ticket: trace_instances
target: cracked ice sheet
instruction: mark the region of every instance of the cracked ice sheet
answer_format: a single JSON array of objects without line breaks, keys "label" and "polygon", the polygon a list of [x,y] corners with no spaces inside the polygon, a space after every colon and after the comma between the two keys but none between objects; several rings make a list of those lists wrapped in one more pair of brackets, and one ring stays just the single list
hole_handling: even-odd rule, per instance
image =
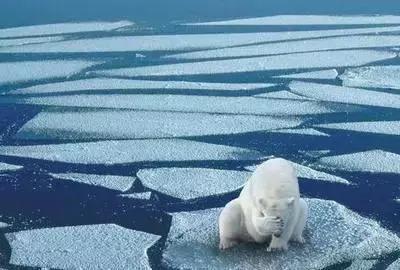
[{"label": "cracked ice sheet", "polygon": [[58,227],[23,231],[12,233],[7,233],[6,237],[11,247],[11,253],[10,264],[24,266],[64,269],[151,269],[146,252],[153,245],[161,238],[159,236],[139,231],[127,229],[114,224],[100,224],[98,225],[91,225],[64,227]]},{"label": "cracked ice sheet", "polygon": [[151,198],[152,192],[143,192],[139,193],[135,193],[123,194],[117,195],[120,197],[132,199],[143,200],[150,200]]},{"label": "cracked ice sheet", "polygon": [[267,245],[256,245],[242,244],[232,249],[222,252],[218,250],[218,235],[217,220],[221,209],[210,209],[192,212],[186,212],[174,213],[170,231],[167,240],[162,261],[164,265],[176,269],[200,269],[206,267],[210,269],[260,269],[275,270],[298,269],[321,269],[338,263],[381,256],[390,253],[399,249],[400,239],[394,234],[382,228],[377,222],[360,216],[356,213],[335,202],[316,199],[306,199],[310,210],[310,215],[307,222],[306,243],[302,245],[292,243],[287,252],[266,252]]},{"label": "cracked ice sheet", "polygon": [[274,76],[274,78],[294,79],[334,79],[338,76],[338,72],[334,69],[328,69],[326,70],[322,70],[306,72],[299,73],[295,73],[277,76]]},{"label": "cracked ice sheet", "polygon": [[373,133],[389,135],[400,135],[400,121],[371,121],[369,122],[354,122],[338,123],[324,124],[316,125],[316,127],[338,130],[354,131],[359,132]]},{"label": "cracked ice sheet", "polygon": [[391,52],[368,50],[341,50],[339,51],[330,51],[314,52],[269,56],[234,59],[195,62],[189,63],[166,64],[162,65],[114,69],[97,71],[95,74],[111,76],[125,76],[129,77],[140,76],[169,76],[188,75],[219,74],[245,72],[268,71],[291,69],[323,68],[355,66],[364,65],[373,62],[391,59],[397,57],[396,53]]},{"label": "cracked ice sheet", "polygon": [[333,156],[329,156],[323,157],[319,159],[318,163],[324,166],[334,167],[342,170],[353,171],[369,172],[382,173],[393,173],[400,174],[400,155],[393,153],[380,150],[369,150],[371,151],[360,152],[341,155]]},{"label": "cracked ice sheet", "polygon": [[21,139],[37,140],[40,139],[56,139],[60,140],[79,139],[134,139],[157,138],[165,138],[191,136],[218,135],[260,131],[281,128],[288,128],[298,126],[303,122],[299,119],[293,118],[277,118],[264,116],[242,115],[231,115],[196,113],[159,112],[149,111],[104,111],[90,112],[79,111],[77,112],[41,112],[23,126],[18,132],[15,137]]},{"label": "cracked ice sheet", "polygon": [[149,188],[179,199],[187,200],[214,195],[232,192],[242,187],[247,180],[251,173],[244,171],[221,170],[201,168],[158,168],[156,169],[144,169],[139,171],[137,175],[140,180],[145,186]]},{"label": "cracked ice sheet", "polygon": [[138,162],[158,162],[213,160],[257,160],[262,157],[261,153],[247,149],[185,140],[177,139],[160,139],[158,140],[129,140],[107,141],[80,143],[54,144],[44,145],[18,146],[0,146],[0,155],[39,159],[51,161],[72,163],[79,164],[116,164]]},{"label": "cracked ice sheet", "polygon": [[38,25],[26,26],[11,28],[6,28],[0,29],[0,38],[11,37],[36,36],[47,35],[66,34],[84,32],[105,31],[109,31],[114,30],[119,28],[133,25],[133,23],[126,21],[121,21],[119,22],[94,22],[72,23],[64,23],[56,24]]},{"label": "cracked ice sheet", "polygon": [[49,173],[53,178],[61,180],[67,180],[71,181],[90,185],[103,187],[105,188],[123,192],[128,191],[133,185],[136,180],[136,177],[131,177],[111,175],[99,175],[91,174],[69,173],[62,173],[58,174],[54,173]]},{"label": "cracked ice sheet", "polygon": [[86,52],[133,52],[156,51],[163,50],[167,51],[182,50],[206,49],[231,46],[235,46],[265,42],[321,37],[326,37],[340,35],[347,35],[391,32],[400,30],[400,27],[381,27],[371,28],[309,31],[278,32],[266,33],[257,33],[203,34],[169,35],[128,36],[122,36],[72,40],[65,41],[52,44],[40,45],[29,45],[18,48],[1,48],[0,52],[15,53],[72,53],[77,52],[81,53]]},{"label": "cracked ice sheet", "polygon": [[7,46],[18,46],[30,44],[43,43],[51,42],[60,41],[64,39],[63,37],[55,36],[53,37],[46,37],[28,38],[8,39],[0,39],[0,46],[4,47]]},{"label": "cracked ice sheet", "polygon": [[291,91],[297,94],[323,101],[345,103],[350,104],[382,107],[393,108],[400,108],[400,95],[386,93],[355,88],[351,88],[331,85],[302,82],[293,82],[288,85]]},{"label": "cracked ice sheet", "polygon": [[285,90],[280,90],[282,91],[277,91],[269,92],[261,94],[254,95],[254,97],[259,98],[268,98],[279,99],[298,100],[312,100],[312,99],[295,94]]},{"label": "cracked ice sheet", "polygon": [[397,89],[398,91],[400,88],[400,66],[372,66],[370,67],[364,67],[351,69],[347,69],[339,78],[343,81],[343,85],[353,87],[383,88]]},{"label": "cracked ice sheet", "polygon": [[[10,103],[31,104],[53,106],[73,107],[96,108],[126,109],[164,111],[185,112],[212,113],[241,114],[272,115],[276,115],[280,116],[317,114],[334,112],[335,110],[329,108],[316,102],[306,101],[281,100],[265,99],[250,97],[229,97],[207,96],[167,95],[128,95],[114,94],[112,95],[84,95],[62,96],[34,97],[4,97],[0,99],[0,103]],[[343,108],[347,110],[350,108]]]},{"label": "cracked ice sheet", "polygon": [[397,259],[396,261],[389,265],[387,269],[385,270],[396,270],[400,269],[400,259]]},{"label": "cracked ice sheet", "polygon": [[250,46],[234,47],[210,50],[169,55],[167,58],[182,59],[206,59],[232,57],[244,57],[268,55],[281,54],[310,52],[349,49],[371,48],[396,46],[400,44],[400,36],[391,36],[387,35],[383,36],[373,35],[367,36],[356,36],[336,37],[295,41],[291,41],[263,44]]},{"label": "cracked ice sheet", "polygon": [[47,60],[45,61],[34,61],[12,62],[6,62],[0,63],[0,84],[13,83],[46,79],[63,77],[67,77],[75,74],[80,72],[84,69],[88,68],[96,64],[98,64],[101,62],[96,62],[80,60]]},{"label": "cracked ice sheet", "polygon": [[244,19],[240,19],[221,21],[210,22],[192,23],[187,23],[183,25],[254,25],[362,25],[385,24],[400,24],[400,16],[393,16],[389,15],[383,16],[339,16],[317,15],[277,15],[275,16],[259,17]]},{"label": "cracked ice sheet", "polygon": [[261,83],[248,84],[232,83],[216,83],[198,82],[176,81],[160,81],[138,80],[103,78],[96,78],[90,79],[63,82],[37,85],[31,87],[13,90],[6,94],[28,94],[63,93],[83,91],[90,91],[97,92],[95,91],[120,90],[127,90],[166,89],[193,90],[238,91],[252,90],[265,88],[275,86],[275,84]]},{"label": "cracked ice sheet", "polygon": [[0,173],[2,172],[11,171],[15,171],[19,170],[23,168],[22,166],[14,165],[0,162]]}]

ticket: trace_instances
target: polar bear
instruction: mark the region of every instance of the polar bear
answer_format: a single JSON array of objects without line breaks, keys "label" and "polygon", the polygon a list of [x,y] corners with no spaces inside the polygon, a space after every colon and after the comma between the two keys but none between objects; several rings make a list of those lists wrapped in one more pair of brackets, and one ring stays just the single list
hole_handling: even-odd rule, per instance
[{"label": "polar bear", "polygon": [[226,205],[219,216],[220,249],[226,249],[234,246],[240,242],[251,242],[264,243],[270,240],[268,251],[279,250],[287,250],[289,240],[297,241],[303,244],[305,241],[302,235],[305,226],[308,213],[308,207],[305,201],[300,198],[299,187],[295,169],[290,161],[280,158],[275,158],[264,162],[258,166],[244,187],[238,198],[233,200]]}]

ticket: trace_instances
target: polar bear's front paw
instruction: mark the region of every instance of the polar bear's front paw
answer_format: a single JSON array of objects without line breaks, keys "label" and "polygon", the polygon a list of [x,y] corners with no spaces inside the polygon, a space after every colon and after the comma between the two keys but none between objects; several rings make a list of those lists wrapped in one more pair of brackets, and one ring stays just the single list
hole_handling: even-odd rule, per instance
[{"label": "polar bear's front paw", "polygon": [[293,241],[303,244],[306,242],[304,237],[302,236],[295,236],[293,239]]},{"label": "polar bear's front paw", "polygon": [[267,221],[266,223],[268,228],[270,229],[271,234],[272,234],[278,237],[282,234],[283,228],[284,226],[283,221],[281,218],[277,217],[266,217]]},{"label": "polar bear's front paw", "polygon": [[275,238],[273,238],[268,248],[267,249],[268,252],[275,251],[284,251],[288,250],[288,244],[285,242]]},{"label": "polar bear's front paw", "polygon": [[237,245],[238,243],[238,241],[229,239],[221,239],[219,245],[219,249],[221,250],[225,250],[233,247]]}]

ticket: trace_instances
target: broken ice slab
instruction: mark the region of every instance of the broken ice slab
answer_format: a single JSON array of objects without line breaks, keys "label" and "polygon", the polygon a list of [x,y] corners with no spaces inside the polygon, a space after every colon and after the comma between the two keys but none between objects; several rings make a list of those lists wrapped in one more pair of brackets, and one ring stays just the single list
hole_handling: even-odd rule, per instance
[{"label": "broken ice slab", "polygon": [[61,180],[66,180],[78,183],[101,187],[117,191],[125,192],[129,190],[133,185],[137,178],[132,177],[113,175],[99,175],[93,174],[71,173],[58,173],[60,174],[53,173],[49,173],[53,178]]},{"label": "broken ice slab", "polygon": [[150,200],[151,198],[152,192],[142,192],[138,193],[134,193],[124,194],[117,195],[120,197],[132,199],[141,200]]},{"label": "broken ice slab", "polygon": [[268,71],[292,69],[345,67],[350,66],[358,66],[367,64],[373,62],[391,59],[397,57],[396,53],[392,52],[368,50],[356,50],[321,51],[317,52],[300,53],[283,55],[255,57],[234,59],[193,62],[185,63],[167,64],[154,66],[150,66],[104,70],[100,70],[95,73],[100,75],[133,77],[138,76],[167,76],[190,75],[219,74],[223,74],[243,72]]},{"label": "broken ice slab", "polygon": [[400,269],[400,258],[396,260],[396,261],[389,265],[387,269],[385,270],[396,270]]},{"label": "broken ice slab", "polygon": [[10,264],[21,266],[40,267],[64,269],[151,269],[146,251],[159,240],[160,236],[138,231],[127,229],[114,224],[100,224],[98,225],[91,225],[64,227],[59,227],[22,231],[6,234],[6,237],[11,247],[11,253]]},{"label": "broken ice slab", "polygon": [[358,132],[373,133],[389,135],[400,135],[400,121],[371,121],[367,122],[354,122],[336,123],[316,125],[316,127],[338,130],[354,131]]},{"label": "broken ice slab", "polygon": [[327,154],[331,153],[331,150],[299,150],[298,152],[305,156],[313,158],[318,158],[322,156],[329,155]]},{"label": "broken ice slab", "polygon": [[257,245],[242,244],[229,250],[223,251],[218,250],[218,229],[217,220],[221,209],[212,209],[190,212],[173,213],[173,218],[162,260],[164,266],[175,269],[257,269],[278,270],[295,269],[320,269],[337,264],[352,261],[379,257],[399,250],[400,240],[396,235],[383,228],[375,221],[362,217],[356,213],[333,201],[328,201],[317,199],[306,199],[309,206],[309,216],[305,235],[306,243],[302,244],[291,243],[287,252],[267,252],[267,244]]},{"label": "broken ice slab", "polygon": [[27,38],[7,39],[0,39],[0,47],[13,46],[18,46],[31,44],[44,43],[59,41],[63,40],[65,38],[58,36],[53,36],[49,37],[45,37]]},{"label": "broken ice slab", "polygon": [[0,229],[3,229],[9,227],[10,225],[4,222],[0,222]]},{"label": "broken ice slab", "polygon": [[41,145],[17,146],[0,146],[0,155],[47,160],[47,161],[64,162],[80,164],[115,164],[139,162],[181,161],[222,160],[257,160],[261,158],[262,154],[256,151],[240,148],[179,139],[158,139],[156,140],[122,140],[91,142]]},{"label": "broken ice slab", "polygon": [[200,82],[178,81],[162,81],[140,80],[119,79],[109,78],[94,78],[92,79],[87,79],[54,83],[37,85],[30,87],[17,89],[7,92],[7,94],[30,94],[65,93],[70,93],[82,91],[91,92],[97,92],[117,90],[151,90],[155,89],[174,90],[224,91],[242,91],[260,89],[274,86],[274,84],[264,83],[216,83]]},{"label": "broken ice slab", "polygon": [[37,25],[25,26],[10,28],[6,28],[0,29],[0,38],[12,37],[35,36],[65,34],[84,32],[104,31],[108,31],[123,27],[130,26],[133,24],[127,21],[121,21],[119,22],[92,22],[70,23],[49,24],[43,25]]},{"label": "broken ice slab", "polygon": [[371,259],[369,260],[357,260],[353,262],[352,263],[346,270],[370,270],[374,269],[373,267],[377,264],[378,260]]},{"label": "broken ice slab", "polygon": [[4,62],[0,63],[0,85],[8,83],[8,84],[22,82],[39,80],[44,79],[68,77],[72,75],[76,74],[87,68],[99,63],[99,62],[86,61],[82,60],[46,60],[44,61],[32,61],[10,62]]},{"label": "broken ice slab", "polygon": [[311,128],[300,128],[296,129],[283,129],[271,130],[267,132],[269,133],[273,133],[290,134],[300,135],[319,136],[324,136],[329,137],[329,135],[327,134]]},{"label": "broken ice slab", "polygon": [[334,69],[325,69],[327,70],[309,71],[310,72],[295,73],[277,76],[274,76],[274,78],[294,79],[323,79],[327,80],[330,79],[334,79],[338,76],[338,72]]},{"label": "broken ice slab", "polygon": [[289,87],[294,93],[311,98],[324,101],[333,102],[352,104],[374,106],[390,108],[400,108],[400,95],[367,90],[355,88],[351,88],[339,86],[304,82],[297,81],[289,84]]},{"label": "broken ice slab", "polygon": [[15,171],[19,170],[23,168],[23,166],[14,165],[0,162],[0,173],[8,171]]},{"label": "broken ice slab", "polygon": [[151,189],[173,197],[185,200],[194,199],[214,195],[228,193],[237,190],[243,186],[251,174],[246,171],[223,170],[202,168],[158,168],[154,169],[143,169],[136,174],[143,185]]},{"label": "broken ice slab", "polygon": [[279,99],[298,100],[312,100],[312,99],[298,95],[286,90],[282,90],[278,91],[268,92],[266,93],[254,95],[254,97],[258,98],[275,99]]},{"label": "broken ice slab", "polygon": [[232,115],[197,113],[160,112],[148,111],[97,111],[57,112],[52,111],[40,113],[22,127],[18,132],[15,137],[19,139],[27,139],[31,140],[48,139],[68,140],[73,139],[128,139],[151,138],[165,138],[191,136],[198,136],[232,134],[269,130],[279,128],[288,128],[298,126],[303,122],[299,119],[291,118],[244,115]]},{"label": "broken ice slab", "polygon": [[400,66],[371,66],[367,67],[355,68],[348,69],[339,77],[343,81],[343,85],[353,87],[361,87],[391,89],[400,89]]},{"label": "broken ice slab", "polygon": [[318,163],[325,166],[334,167],[338,169],[350,171],[372,172],[377,173],[393,173],[400,174],[400,155],[394,153],[388,152],[381,150],[371,150],[367,151],[333,156],[329,156],[323,157],[319,159]]}]

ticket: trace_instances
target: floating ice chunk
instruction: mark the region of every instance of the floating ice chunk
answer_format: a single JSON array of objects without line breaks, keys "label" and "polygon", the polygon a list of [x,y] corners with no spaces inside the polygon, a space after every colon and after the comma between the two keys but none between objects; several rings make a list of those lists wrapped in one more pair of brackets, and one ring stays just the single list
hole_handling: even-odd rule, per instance
[{"label": "floating ice chunk", "polygon": [[15,103],[57,106],[95,108],[112,108],[116,109],[121,108],[127,109],[146,110],[164,111],[187,112],[217,113],[238,114],[279,115],[302,115],[326,113],[334,112],[334,110],[316,102],[269,99],[265,99],[250,97],[195,96],[181,95],[129,95],[115,94],[113,95],[84,95],[62,96],[32,97],[20,97],[16,98],[12,97],[8,98],[4,97],[0,99],[0,103]]},{"label": "floating ice chunk", "polygon": [[6,28],[0,29],[0,38],[9,37],[37,36],[46,35],[66,34],[73,33],[85,32],[102,31],[108,31],[123,27],[130,26],[133,24],[127,21],[121,21],[119,22],[95,22],[73,23],[64,23],[56,24],[38,25],[26,26],[11,28]]},{"label": "floating ice chunk", "polygon": [[171,196],[185,200],[194,199],[213,195],[226,193],[237,190],[244,185],[250,175],[250,173],[246,171],[239,171],[223,170],[200,168],[159,168],[155,169],[144,169],[139,171],[137,175],[138,177],[145,186],[149,188]]},{"label": "floating ice chunk", "polygon": [[304,135],[317,136],[330,136],[327,134],[311,128],[299,128],[297,129],[282,129],[267,131],[270,133],[275,133],[292,134]]},{"label": "floating ice chunk", "polygon": [[369,66],[371,67],[366,67],[350,69],[346,70],[340,77],[340,78],[345,86],[358,87],[387,88],[396,89],[400,89],[400,66]]},{"label": "floating ice chunk", "polygon": [[83,61],[79,60],[48,60],[46,61],[35,61],[13,62],[6,62],[0,63],[0,84],[22,82],[32,80],[38,80],[43,79],[63,77],[67,77],[72,75],[78,73],[84,69],[100,62]]},{"label": "floating ice chunk", "polygon": [[339,123],[325,124],[317,125],[317,127],[340,130],[345,130],[361,132],[376,133],[380,134],[393,135],[400,135],[400,121],[373,121],[369,122],[353,122]]},{"label": "floating ice chunk", "polygon": [[280,99],[299,100],[312,100],[309,98],[305,97],[289,92],[291,91],[282,90],[280,91],[269,92],[265,93],[256,95],[253,97],[262,98],[267,98]]},{"label": "floating ice chunk", "polygon": [[22,166],[14,165],[5,163],[1,163],[0,161],[0,172],[10,171],[14,171],[19,170],[23,168]]},{"label": "floating ice chunk", "polygon": [[63,40],[64,38],[60,36],[54,36],[50,37],[46,37],[28,38],[8,39],[0,39],[0,47],[11,46],[17,46],[30,44],[43,43],[59,41]]},{"label": "floating ice chunk", "polygon": [[379,260],[375,260],[371,259],[369,260],[356,260],[350,265],[351,266],[345,269],[348,270],[369,270],[373,269],[374,265],[376,265],[378,261]]},{"label": "floating ice chunk", "polygon": [[298,269],[320,269],[344,262],[382,256],[398,250],[400,243],[400,239],[394,234],[382,228],[377,222],[360,216],[354,212],[335,202],[316,199],[306,199],[310,210],[310,215],[307,222],[308,231],[306,235],[306,241],[305,245],[292,244],[287,252],[266,252],[267,245],[248,245],[242,244],[235,248],[224,252],[218,251],[218,230],[217,220],[221,209],[210,209],[192,212],[186,212],[174,213],[170,230],[163,255],[162,262],[165,266],[175,269],[197,269],[201,265],[207,265],[207,269],[260,269],[275,270]]},{"label": "floating ice chunk", "polygon": [[396,198],[398,199],[395,199],[396,202],[400,203],[400,198]]},{"label": "floating ice chunk", "polygon": [[400,155],[393,153],[380,150],[372,150],[368,151],[334,156],[329,156],[320,158],[319,162],[324,165],[350,171],[374,172],[381,173],[395,173],[400,174]]},{"label": "floating ice chunk", "polygon": [[161,81],[139,80],[134,80],[106,78],[96,78],[92,79],[89,79],[37,85],[31,87],[13,90],[6,94],[36,94],[51,93],[66,92],[89,91],[97,92],[95,91],[120,90],[132,90],[163,89],[192,90],[239,91],[259,89],[275,86],[274,84],[260,83],[249,84],[229,83],[216,83],[198,82],[176,81]]},{"label": "floating ice chunk", "polygon": [[275,78],[295,79],[334,79],[337,77],[338,73],[335,69],[329,69],[325,70],[321,70],[308,72],[289,74],[285,75],[275,76]]},{"label": "floating ice chunk", "polygon": [[217,114],[195,113],[162,112],[142,111],[103,111],[91,112],[78,111],[76,112],[41,112],[21,128],[16,135],[17,138],[34,140],[39,139],[57,139],[61,140],[93,138],[98,139],[128,139],[151,138],[165,138],[189,136],[217,135],[259,131],[280,128],[294,127],[302,123],[300,119],[290,118],[277,118],[264,116],[242,115],[227,115]]},{"label": "floating ice chunk", "polygon": [[151,198],[151,192],[140,192],[142,193],[137,193],[123,194],[117,195],[120,197],[133,199],[144,200],[150,200]]},{"label": "floating ice chunk", "polygon": [[168,56],[171,58],[182,59],[201,59],[218,58],[233,57],[256,56],[293,53],[298,53],[333,50],[369,48],[395,46],[400,44],[400,36],[396,35],[394,36],[386,35],[382,36],[374,35],[369,35],[365,36],[356,36],[334,37],[327,38],[279,42],[248,46],[232,47],[210,50],[176,54]]},{"label": "floating ice chunk", "polygon": [[241,148],[177,139],[161,139],[157,140],[128,140],[108,141],[76,143],[40,145],[20,146],[0,146],[0,155],[7,156],[13,156],[46,160],[60,162],[64,162],[84,164],[115,164],[137,162],[166,161],[185,161],[208,160],[258,160],[262,156],[259,152]]},{"label": "floating ice chunk", "polygon": [[6,228],[10,226],[9,224],[2,222],[0,222],[0,229]]},{"label": "floating ice chunk", "polygon": [[325,101],[334,102],[346,103],[351,104],[366,105],[383,107],[396,108],[400,108],[400,95],[386,93],[355,88],[350,88],[332,85],[302,82],[293,82],[288,85],[292,91],[297,94],[316,99]]},{"label": "floating ice chunk", "polygon": [[391,264],[389,266],[386,270],[396,270],[400,269],[400,259],[397,260]]},{"label": "floating ice chunk", "polygon": [[98,225],[92,225],[48,228],[23,231],[5,234],[11,248],[11,253],[10,264],[37,267],[45,267],[61,269],[151,269],[148,260],[147,253],[147,249],[156,243],[160,238],[160,236],[138,231],[127,229],[114,224],[102,224]]},{"label": "floating ice chunk", "polygon": [[340,16],[318,15],[278,15],[274,16],[260,17],[253,18],[211,22],[195,23],[188,23],[183,25],[362,25],[385,24],[400,24],[400,16],[393,16],[389,15],[385,16]]},{"label": "floating ice chunk", "polygon": [[319,150],[309,151],[299,150],[298,152],[308,157],[316,158],[320,158],[319,157],[327,155],[331,153],[331,150]]},{"label": "floating ice chunk", "polygon": [[135,177],[131,177],[111,175],[99,175],[91,174],[69,173],[62,173],[58,174],[53,173],[49,174],[55,179],[66,180],[96,186],[98,186],[118,191],[124,192],[129,190],[137,179]]},{"label": "floating ice chunk", "polygon": [[158,76],[216,74],[260,71],[311,68],[327,68],[341,66],[341,67],[365,65],[372,62],[390,59],[397,57],[396,53],[391,52],[367,50],[341,50],[337,51],[326,51],[302,53],[282,55],[257,57],[222,60],[206,61],[186,63],[169,64],[131,68],[124,68],[98,71],[97,74],[113,76]]}]

